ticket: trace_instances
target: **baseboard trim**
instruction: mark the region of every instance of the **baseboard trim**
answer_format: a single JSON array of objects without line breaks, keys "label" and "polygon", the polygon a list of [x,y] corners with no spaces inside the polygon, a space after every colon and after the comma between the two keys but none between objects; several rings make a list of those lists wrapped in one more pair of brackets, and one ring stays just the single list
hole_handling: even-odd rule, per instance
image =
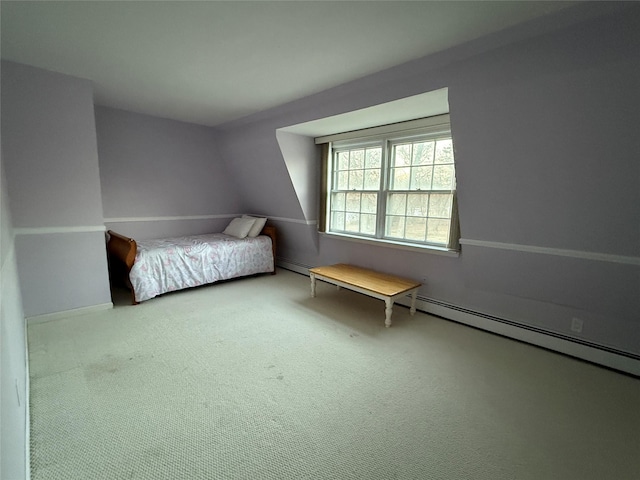
[{"label": "baseboard trim", "polygon": [[[523,325],[513,321],[473,311],[433,299],[418,296],[416,305],[418,310],[452,321],[476,328],[583,360],[635,376],[640,378],[640,356],[569,337],[556,333]],[[285,259],[279,258],[276,263],[279,267],[308,276],[308,269],[314,267],[305,265]],[[410,307],[410,299],[408,297],[395,302],[401,305]]]},{"label": "baseboard trim", "polygon": [[113,302],[109,302],[107,303],[100,304],[74,309],[27,317],[25,322],[29,325],[39,324],[75,316],[93,313],[101,311],[108,310],[113,308]]},{"label": "baseboard trim", "polygon": [[30,374],[29,355],[28,334],[27,323],[25,320],[24,325],[25,353],[25,397],[25,476],[26,480],[31,480],[31,470],[30,455],[31,451],[30,446]]},{"label": "baseboard trim", "polygon": [[281,257],[277,257],[276,261],[276,265],[282,268],[309,276],[309,269],[315,267],[311,265],[306,265],[286,259]]},{"label": "baseboard trim", "polygon": [[[431,299],[418,297],[417,308],[422,311],[453,321],[553,351],[636,376],[640,377],[640,357],[629,353],[564,336],[561,334],[523,325],[509,320],[468,310]],[[409,306],[411,301],[403,299],[397,303]]]}]

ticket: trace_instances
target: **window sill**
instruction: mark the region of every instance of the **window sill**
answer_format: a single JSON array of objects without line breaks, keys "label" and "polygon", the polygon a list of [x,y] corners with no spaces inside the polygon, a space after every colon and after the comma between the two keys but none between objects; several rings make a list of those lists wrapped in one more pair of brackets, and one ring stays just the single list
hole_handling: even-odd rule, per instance
[{"label": "window sill", "polygon": [[329,238],[333,238],[352,242],[372,245],[416,252],[440,255],[452,257],[460,257],[460,251],[447,249],[446,247],[439,247],[427,245],[418,245],[394,241],[359,237],[349,235],[330,232],[321,232],[320,235]]}]

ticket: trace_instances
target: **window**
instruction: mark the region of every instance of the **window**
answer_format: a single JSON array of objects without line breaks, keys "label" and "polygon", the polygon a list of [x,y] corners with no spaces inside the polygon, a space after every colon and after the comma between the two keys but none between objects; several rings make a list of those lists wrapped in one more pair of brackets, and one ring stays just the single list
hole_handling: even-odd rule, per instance
[{"label": "window", "polygon": [[457,216],[455,210],[455,172],[454,149],[447,115],[421,122],[433,125],[420,128],[394,128],[385,127],[383,133],[364,131],[360,138],[357,133],[349,134],[351,138],[334,141],[328,150],[330,157],[328,163],[327,228],[329,232],[382,240],[451,249],[455,249],[458,241]]}]

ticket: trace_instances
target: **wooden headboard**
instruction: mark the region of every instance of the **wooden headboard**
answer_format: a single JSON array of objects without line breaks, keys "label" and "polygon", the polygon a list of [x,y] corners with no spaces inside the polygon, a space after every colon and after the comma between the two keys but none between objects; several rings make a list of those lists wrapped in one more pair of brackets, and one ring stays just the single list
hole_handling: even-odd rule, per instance
[{"label": "wooden headboard", "polygon": [[129,279],[129,273],[134,263],[137,251],[137,244],[135,240],[117,233],[109,229],[107,233],[109,237],[107,243],[107,250],[110,278],[112,284],[122,284],[128,288],[131,292],[133,304],[137,304],[132,286]]},{"label": "wooden headboard", "polygon": [[134,263],[137,250],[137,244],[135,240],[119,234],[111,230],[108,230],[109,238],[107,245],[108,252],[121,260],[128,270],[130,270]]}]

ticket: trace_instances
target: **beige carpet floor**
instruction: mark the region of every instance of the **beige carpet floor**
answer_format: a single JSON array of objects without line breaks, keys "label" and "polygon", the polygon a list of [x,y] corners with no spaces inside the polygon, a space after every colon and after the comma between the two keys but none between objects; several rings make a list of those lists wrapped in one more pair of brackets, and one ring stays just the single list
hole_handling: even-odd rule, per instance
[{"label": "beige carpet floor", "polygon": [[32,480],[111,479],[361,479],[365,480],[424,479],[637,480],[640,476],[640,380],[587,363],[421,313],[411,317],[405,307],[395,307],[393,328],[384,328],[384,302],[318,282],[318,298],[310,298],[308,277],[280,269],[277,276],[259,276],[166,295],[135,306],[126,305],[126,297],[116,296],[116,309],[29,326]]}]

